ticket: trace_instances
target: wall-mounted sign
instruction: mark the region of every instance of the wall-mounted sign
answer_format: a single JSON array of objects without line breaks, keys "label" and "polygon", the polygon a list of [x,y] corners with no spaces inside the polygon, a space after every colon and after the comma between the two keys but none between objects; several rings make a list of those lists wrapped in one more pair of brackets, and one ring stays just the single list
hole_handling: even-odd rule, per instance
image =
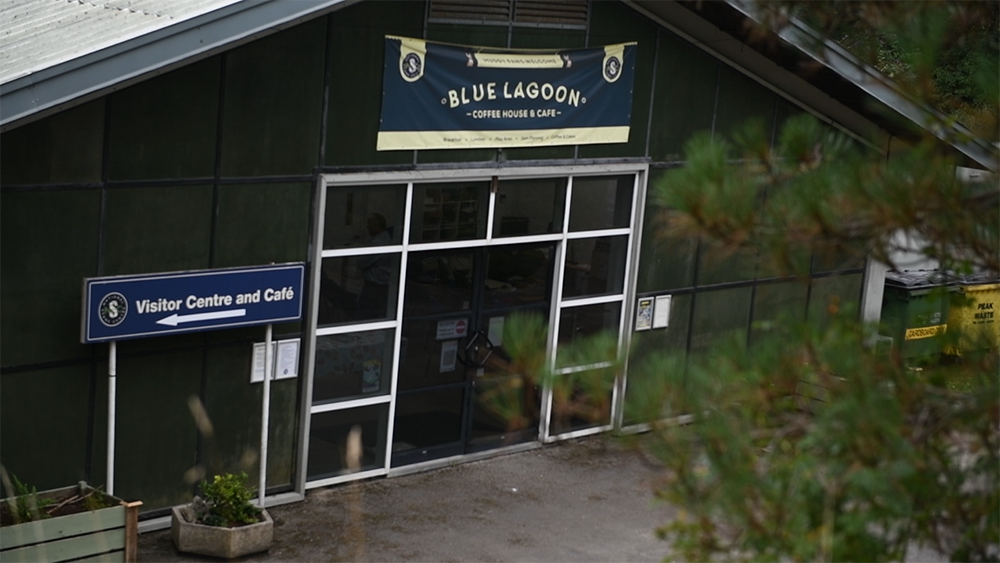
[{"label": "wall-mounted sign", "polygon": [[268,266],[84,279],[81,341],[85,343],[118,340],[264,324],[296,320],[301,317],[304,263]]},{"label": "wall-mounted sign", "polygon": [[671,303],[671,295],[660,295],[653,297],[642,297],[637,300],[636,313],[635,330],[640,331],[664,328],[668,327],[669,323]]},{"label": "wall-mounted sign", "polygon": [[546,51],[509,50],[440,44],[417,39],[386,36],[382,112],[377,144],[377,150],[459,148],[491,148],[628,142],[636,46],[632,43],[593,48]]},{"label": "wall-mounted sign", "polygon": [[[271,343],[272,349],[271,359],[272,363],[271,378],[274,380],[296,378],[298,373],[300,338],[275,341]],[[250,383],[258,383],[263,382],[264,378],[266,358],[265,342],[259,342],[253,344],[253,359]]]}]

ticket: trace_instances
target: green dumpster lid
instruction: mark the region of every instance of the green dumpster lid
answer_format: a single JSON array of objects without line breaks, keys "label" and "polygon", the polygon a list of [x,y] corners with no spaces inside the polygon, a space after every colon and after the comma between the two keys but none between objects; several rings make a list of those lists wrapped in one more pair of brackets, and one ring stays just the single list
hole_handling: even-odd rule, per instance
[{"label": "green dumpster lid", "polygon": [[956,277],[948,273],[937,270],[915,270],[900,272],[891,271],[885,273],[885,283],[888,285],[912,290],[939,287],[952,285],[958,281]]}]

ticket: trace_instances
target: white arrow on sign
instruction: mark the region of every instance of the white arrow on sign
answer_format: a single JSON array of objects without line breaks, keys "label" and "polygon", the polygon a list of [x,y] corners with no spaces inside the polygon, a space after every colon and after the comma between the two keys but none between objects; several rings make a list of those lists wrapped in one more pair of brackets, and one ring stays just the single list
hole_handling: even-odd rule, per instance
[{"label": "white arrow on sign", "polygon": [[246,309],[235,309],[237,310],[220,311],[186,315],[181,315],[175,314],[157,321],[156,323],[171,326],[176,326],[181,323],[244,316],[246,315]]}]

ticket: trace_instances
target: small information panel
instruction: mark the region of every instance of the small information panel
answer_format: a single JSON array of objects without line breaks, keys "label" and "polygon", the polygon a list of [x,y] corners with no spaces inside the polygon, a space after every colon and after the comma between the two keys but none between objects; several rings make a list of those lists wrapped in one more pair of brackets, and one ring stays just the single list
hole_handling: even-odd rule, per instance
[{"label": "small information panel", "polygon": [[302,291],[305,267],[303,262],[268,266],[84,279],[81,342],[90,343],[149,337],[291,321],[302,318]]}]

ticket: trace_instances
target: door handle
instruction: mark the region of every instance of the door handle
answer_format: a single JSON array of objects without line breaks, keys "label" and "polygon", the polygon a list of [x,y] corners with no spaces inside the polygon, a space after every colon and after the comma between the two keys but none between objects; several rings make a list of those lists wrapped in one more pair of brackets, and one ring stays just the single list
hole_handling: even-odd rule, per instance
[{"label": "door handle", "polygon": [[[484,331],[475,331],[471,336],[468,343],[465,348],[465,355],[468,360],[462,362],[469,367],[483,367],[488,359],[492,354],[494,346]],[[485,355],[480,358],[480,347],[486,347]]]}]

